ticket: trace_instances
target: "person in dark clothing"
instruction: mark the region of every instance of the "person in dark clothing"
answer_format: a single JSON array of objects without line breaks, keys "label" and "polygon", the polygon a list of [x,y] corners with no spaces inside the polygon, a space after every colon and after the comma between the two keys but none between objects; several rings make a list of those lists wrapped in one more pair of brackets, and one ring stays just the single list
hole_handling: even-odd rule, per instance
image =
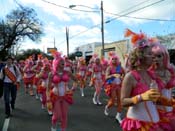
[{"label": "person in dark clothing", "polygon": [[15,107],[15,103],[17,91],[17,83],[20,81],[21,77],[19,70],[17,66],[13,65],[13,59],[12,57],[8,57],[6,63],[5,67],[2,69],[1,70],[0,75],[0,79],[3,80],[3,90],[5,105],[5,110],[6,118],[9,118],[11,116],[11,112],[10,107],[11,105],[11,109],[14,109]]},{"label": "person in dark clothing", "polygon": [[[3,81],[4,80],[0,79],[0,99],[3,95]],[[0,58],[0,72],[2,70],[5,65],[5,64]]]}]

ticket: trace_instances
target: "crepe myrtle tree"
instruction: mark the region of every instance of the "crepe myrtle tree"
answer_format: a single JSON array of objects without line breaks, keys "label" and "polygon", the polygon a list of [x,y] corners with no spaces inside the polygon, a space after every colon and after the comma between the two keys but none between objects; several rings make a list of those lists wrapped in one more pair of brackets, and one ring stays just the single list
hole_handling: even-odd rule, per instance
[{"label": "crepe myrtle tree", "polygon": [[16,45],[20,42],[26,40],[24,39],[28,38],[33,41],[39,41],[41,37],[43,34],[43,30],[41,21],[37,18],[37,15],[34,9],[27,7],[20,7],[22,8],[18,8],[7,15],[5,20],[1,20],[0,23],[0,56],[8,55],[3,53],[7,53],[11,52],[11,48],[15,45]]}]

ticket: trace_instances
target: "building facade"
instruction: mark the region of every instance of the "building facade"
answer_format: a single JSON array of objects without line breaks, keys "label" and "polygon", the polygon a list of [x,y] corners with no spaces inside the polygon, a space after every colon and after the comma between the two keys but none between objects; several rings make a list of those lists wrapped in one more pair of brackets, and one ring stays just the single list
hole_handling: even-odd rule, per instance
[{"label": "building facade", "polygon": [[[122,41],[118,41],[110,43],[105,43],[104,46],[104,56],[107,60],[109,58],[108,54],[110,51],[114,51],[119,57],[122,64],[123,65],[124,65],[125,57],[126,53],[127,55],[128,53],[131,48],[130,43],[129,45],[129,40],[120,40]],[[78,47],[77,50],[82,52],[82,58],[83,56],[86,60],[88,62],[90,58],[91,58],[93,54],[98,54],[99,57],[103,56],[102,55],[102,44],[98,42],[94,43],[91,43]]]}]

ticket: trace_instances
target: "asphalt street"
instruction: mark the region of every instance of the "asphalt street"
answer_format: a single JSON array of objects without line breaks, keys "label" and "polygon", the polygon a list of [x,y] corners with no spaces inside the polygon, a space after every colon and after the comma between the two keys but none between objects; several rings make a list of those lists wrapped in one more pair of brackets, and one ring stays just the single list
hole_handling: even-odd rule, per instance
[{"label": "asphalt street", "polygon": [[[110,110],[110,113],[108,117],[104,115],[104,107],[107,101],[107,97],[102,90],[102,93],[101,100],[104,104],[101,106],[94,105],[92,102],[92,97],[94,92],[94,88],[92,87],[88,87],[86,88],[85,89],[85,96],[81,98],[79,89],[76,89],[75,93],[74,94],[74,104],[69,107],[68,122],[68,126],[66,131],[121,131],[120,125],[119,124],[115,119],[116,112],[116,108],[115,107]],[[4,103],[2,98],[1,97],[0,104],[0,129],[3,131],[50,131],[51,123],[51,116],[49,116],[45,110],[41,109],[41,104],[40,100],[36,100],[34,96],[29,96],[29,94],[25,94],[24,89],[20,88],[18,92],[16,103],[16,108],[12,111],[12,115],[13,115],[9,120],[5,119],[4,108]],[[8,124],[6,123],[9,122],[7,127],[5,127],[4,123]]]}]

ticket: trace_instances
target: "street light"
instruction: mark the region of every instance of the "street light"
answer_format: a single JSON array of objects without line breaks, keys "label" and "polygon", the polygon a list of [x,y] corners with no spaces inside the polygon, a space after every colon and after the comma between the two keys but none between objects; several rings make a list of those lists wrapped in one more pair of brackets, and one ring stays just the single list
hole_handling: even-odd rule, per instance
[{"label": "street light", "polygon": [[[100,7],[101,13],[101,30],[102,44],[102,56],[104,56],[104,22],[103,9],[103,1],[101,1],[101,9]],[[93,9],[93,8],[83,5],[70,5],[69,8],[73,8],[77,6],[87,7],[88,8]],[[81,11],[83,10],[78,10]],[[93,12],[95,12],[94,10]]]}]

